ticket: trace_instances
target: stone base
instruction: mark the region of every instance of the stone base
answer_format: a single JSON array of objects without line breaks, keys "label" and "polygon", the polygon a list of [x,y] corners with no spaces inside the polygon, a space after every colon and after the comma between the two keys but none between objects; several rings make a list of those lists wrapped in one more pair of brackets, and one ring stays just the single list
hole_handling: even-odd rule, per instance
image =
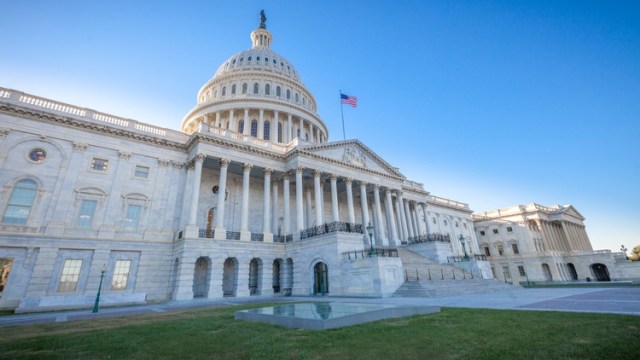
[{"label": "stone base", "polygon": [[[26,297],[20,300],[19,306],[15,309],[15,313],[20,313],[63,310],[83,308],[93,308],[96,297],[95,295],[64,295],[60,296]],[[120,294],[113,294],[107,293],[101,295],[99,305],[101,307],[118,306],[138,304],[146,304],[146,293]]]}]

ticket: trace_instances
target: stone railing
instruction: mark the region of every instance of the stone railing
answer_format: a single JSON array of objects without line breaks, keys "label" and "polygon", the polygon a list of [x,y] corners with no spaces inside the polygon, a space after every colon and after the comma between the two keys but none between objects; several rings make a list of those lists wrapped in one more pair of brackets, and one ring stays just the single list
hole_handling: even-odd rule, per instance
[{"label": "stone railing", "polygon": [[338,232],[352,233],[356,233],[363,234],[363,228],[362,224],[356,224],[340,222],[332,222],[330,223],[326,223],[322,225],[309,228],[301,231],[300,234],[300,240],[305,239],[329,233]]},{"label": "stone railing", "polygon": [[431,195],[427,196],[429,202],[440,205],[454,208],[466,210],[470,210],[468,204],[448,199],[435,196]]},{"label": "stone railing", "polygon": [[173,141],[184,143],[188,140],[188,136],[180,132],[158,127],[133,120],[95,111],[91,109],[83,108],[49,99],[44,98],[14,90],[0,87],[0,101],[10,103],[37,110],[43,110],[52,111],[88,122],[107,125],[143,134],[156,136]]},{"label": "stone railing", "polygon": [[432,233],[431,234],[427,234],[410,237],[408,239],[408,244],[422,243],[433,242],[450,242],[451,240],[450,235],[448,234]]},{"label": "stone railing", "polygon": [[278,235],[274,234],[273,237],[273,242],[276,243],[287,243],[292,241],[293,239],[293,238],[292,234],[284,235]]},{"label": "stone railing", "polygon": [[215,230],[199,229],[198,237],[201,238],[214,238],[215,234]]},{"label": "stone railing", "polygon": [[487,261],[487,259],[485,255],[475,254],[477,255],[461,256],[448,256],[447,258],[447,262],[450,263],[460,262],[473,261]]},{"label": "stone railing", "polygon": [[282,154],[286,153],[291,148],[287,145],[275,143],[268,140],[259,139],[251,136],[236,132],[232,130],[214,127],[210,127],[205,124],[201,124],[198,132],[219,137],[220,137],[238,142],[250,144],[250,145]]}]

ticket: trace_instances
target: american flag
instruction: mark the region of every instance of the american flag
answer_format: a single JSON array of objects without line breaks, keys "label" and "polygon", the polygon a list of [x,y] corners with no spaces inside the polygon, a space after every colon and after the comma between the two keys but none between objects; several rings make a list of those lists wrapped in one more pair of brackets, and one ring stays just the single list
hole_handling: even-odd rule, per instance
[{"label": "american flag", "polygon": [[341,99],[341,104],[346,104],[350,105],[354,108],[358,107],[357,106],[357,97],[353,96],[346,95],[341,93],[340,95]]}]

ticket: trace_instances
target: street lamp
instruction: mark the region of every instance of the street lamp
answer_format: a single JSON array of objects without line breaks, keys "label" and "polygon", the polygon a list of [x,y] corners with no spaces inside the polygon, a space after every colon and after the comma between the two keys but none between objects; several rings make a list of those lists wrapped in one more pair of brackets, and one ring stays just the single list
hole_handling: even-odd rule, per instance
[{"label": "street lamp", "polygon": [[464,259],[465,261],[469,261],[470,259],[466,251],[465,240],[464,236],[461,234],[459,239],[463,248],[464,254]]},{"label": "street lamp", "polygon": [[627,251],[628,249],[623,245],[622,244],[620,249],[623,253],[625,257],[625,260],[628,260]]},{"label": "street lamp", "polygon": [[370,248],[369,255],[370,257],[374,255],[375,251],[373,247],[372,240],[374,229],[370,222],[369,223],[366,227],[367,232],[369,237],[370,243]]},{"label": "street lamp", "polygon": [[101,269],[101,274],[99,286],[95,302],[92,312],[94,313],[98,313],[100,295],[102,283],[103,281],[104,275],[106,271],[106,267],[103,263],[102,271]]}]

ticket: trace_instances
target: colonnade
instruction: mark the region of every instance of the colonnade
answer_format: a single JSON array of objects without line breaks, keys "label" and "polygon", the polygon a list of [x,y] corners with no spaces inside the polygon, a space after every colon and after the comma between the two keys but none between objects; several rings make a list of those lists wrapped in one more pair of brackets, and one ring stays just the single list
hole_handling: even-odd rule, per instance
[{"label": "colonnade", "polygon": [[[370,224],[374,227],[376,244],[380,246],[397,246],[411,237],[429,232],[428,225],[419,213],[425,214],[425,203],[411,199],[405,199],[402,190],[370,184],[363,180],[358,180],[299,166],[282,174],[274,182],[274,170],[269,168],[263,168],[262,233],[265,242],[273,238],[273,234],[277,229],[277,220],[280,215],[279,199],[282,198],[283,223],[282,234],[287,235],[330,222],[362,223],[365,227]],[[242,186],[240,227],[240,240],[248,240],[252,237],[249,228],[250,176],[252,164],[242,163]],[[194,159],[194,168],[188,225],[195,226],[197,220],[199,192],[205,155],[199,153]],[[226,239],[224,204],[226,196],[217,196],[214,239]],[[220,159],[219,185],[218,194],[225,194],[230,160]],[[325,215],[324,186],[328,182],[330,186],[330,213]],[[361,217],[356,219],[356,205],[353,188],[354,184],[359,188],[360,205],[359,209]],[[340,214],[341,198],[346,198],[346,214]],[[340,198],[338,193],[338,181],[344,182],[345,190]],[[295,199],[291,202],[291,179],[295,182]],[[305,171],[307,176],[312,175],[312,182],[304,180]],[[283,190],[280,198],[279,192],[280,182]],[[292,211],[296,222],[291,221]],[[292,222],[296,228],[291,229]],[[294,209],[290,208],[293,202]]]},{"label": "colonnade", "polygon": [[589,240],[583,225],[576,224],[565,220],[559,221],[548,221],[540,219],[536,219],[535,221],[541,234],[545,249],[553,251],[571,252],[572,251],[592,251],[592,247]]},{"label": "colonnade", "polygon": [[200,122],[206,124],[211,128],[222,128],[236,132],[248,136],[254,136],[259,139],[268,141],[272,143],[288,143],[297,137],[313,143],[322,143],[326,142],[327,137],[325,132],[312,121],[299,116],[295,116],[290,113],[281,113],[275,110],[267,110],[260,108],[256,109],[252,108],[236,109],[222,110],[203,115]]}]

